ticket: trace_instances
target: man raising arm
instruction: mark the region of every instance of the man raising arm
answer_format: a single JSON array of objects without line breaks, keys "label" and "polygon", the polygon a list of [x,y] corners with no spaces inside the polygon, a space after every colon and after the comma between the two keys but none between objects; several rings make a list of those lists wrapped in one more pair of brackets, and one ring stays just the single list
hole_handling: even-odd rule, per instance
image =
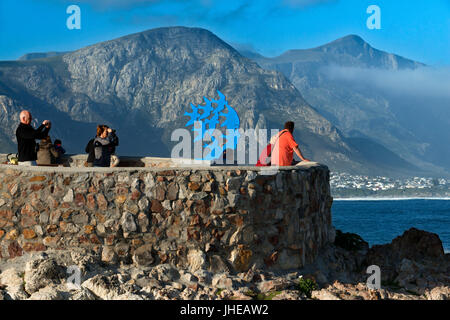
[{"label": "man raising arm", "polygon": [[18,156],[20,165],[34,165],[37,158],[36,150],[36,146],[35,139],[42,139],[46,137],[51,127],[51,122],[47,120],[43,121],[42,125],[39,128],[35,129],[31,126],[32,116],[30,112],[24,109],[20,114],[20,123],[16,131],[16,135],[18,146]]}]

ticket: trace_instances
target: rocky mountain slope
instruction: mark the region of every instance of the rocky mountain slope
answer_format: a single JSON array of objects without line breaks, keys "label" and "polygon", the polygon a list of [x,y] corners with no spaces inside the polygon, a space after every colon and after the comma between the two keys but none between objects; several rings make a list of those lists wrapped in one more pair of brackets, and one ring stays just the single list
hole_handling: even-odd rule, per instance
[{"label": "rocky mountain slope", "polygon": [[[150,30],[86,47],[73,52],[40,59],[0,62],[0,120],[2,125],[0,131],[1,152],[14,151],[14,133],[17,122],[17,115],[21,108],[30,109],[37,122],[47,118],[53,121],[52,137],[61,139],[69,153],[81,153],[88,140],[94,135],[96,123],[105,123],[117,129],[120,139],[119,154],[132,155],[170,156],[170,151],[175,143],[170,141],[171,132],[177,128],[183,128],[189,119],[183,113],[190,110],[190,104],[203,104],[203,97],[217,98],[217,89],[225,94],[229,103],[239,114],[242,128],[280,128],[286,120],[296,121],[295,136],[307,157],[327,164],[330,168],[362,173],[413,172],[416,168],[376,142],[371,141],[372,146],[344,137],[338,129],[308,104],[297,89],[280,72],[264,70],[207,30],[195,28],[171,27]],[[373,158],[374,149],[384,160]]]},{"label": "rocky mountain slope", "polygon": [[[441,97],[413,87],[408,88],[408,83],[417,83],[425,87],[426,83],[421,79],[433,71],[421,63],[373,48],[359,36],[350,35],[316,48],[301,50],[290,50],[277,57],[266,58],[254,53],[242,52],[264,68],[279,71],[288,77],[309,103],[345,134],[356,148],[364,148],[364,153],[372,151],[372,156],[381,160],[380,147],[388,149],[397,156],[417,166],[431,170],[439,174],[449,175],[450,169],[450,151],[446,147],[450,142],[450,114],[448,110],[449,98]],[[393,165],[400,165],[398,157],[390,159]]]}]

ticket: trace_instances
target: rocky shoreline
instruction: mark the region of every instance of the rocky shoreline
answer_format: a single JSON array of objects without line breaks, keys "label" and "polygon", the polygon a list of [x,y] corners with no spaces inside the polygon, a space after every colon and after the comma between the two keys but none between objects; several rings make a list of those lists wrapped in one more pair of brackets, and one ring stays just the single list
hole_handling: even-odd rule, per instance
[{"label": "rocky shoreline", "polygon": [[[297,270],[276,271],[253,269],[237,274],[225,272],[215,274],[207,270],[199,270],[192,272],[186,269],[178,269],[168,263],[145,267],[135,263],[110,265],[102,261],[101,254],[81,248],[66,250],[50,250],[38,253],[28,253],[20,257],[0,262],[0,300],[184,300],[307,300],[311,299],[326,300],[450,300],[450,254],[444,254],[439,237],[435,234],[415,229],[410,229],[389,244],[370,247],[357,235],[337,232],[335,243],[323,248],[314,263]],[[381,290],[368,289],[366,282],[369,276],[366,272],[368,265],[378,265],[381,270]],[[74,267],[81,272],[80,287],[72,287],[67,284],[68,279],[72,274]]]}]

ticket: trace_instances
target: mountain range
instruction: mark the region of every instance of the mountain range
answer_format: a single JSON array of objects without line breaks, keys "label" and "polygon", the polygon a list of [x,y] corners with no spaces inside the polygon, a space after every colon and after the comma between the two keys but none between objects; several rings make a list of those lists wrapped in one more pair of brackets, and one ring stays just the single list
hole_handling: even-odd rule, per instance
[{"label": "mountain range", "polygon": [[445,171],[445,163],[432,160],[419,162],[409,157],[418,148],[429,148],[425,141],[418,138],[397,118],[386,97],[379,97],[376,92],[367,92],[362,88],[351,88],[342,80],[329,79],[322,74],[324,66],[365,67],[375,65],[379,68],[398,70],[422,68],[422,64],[374,49],[357,36],[346,37],[324,46],[308,50],[293,50],[275,58],[267,58],[255,53],[239,52],[208,30],[197,28],[170,27],[149,30],[89,46],[72,52],[29,54],[16,61],[0,61],[0,152],[12,152],[16,149],[14,133],[18,123],[18,113],[25,108],[32,112],[36,124],[45,119],[52,120],[51,138],[60,138],[69,153],[82,153],[88,140],[93,137],[97,123],[105,123],[116,129],[120,138],[119,155],[170,156],[170,151],[177,142],[169,141],[173,130],[184,127],[189,119],[183,113],[191,111],[190,104],[203,104],[204,98],[215,99],[219,90],[239,115],[242,128],[282,128],[284,121],[293,120],[296,124],[294,135],[306,157],[326,164],[333,170],[364,174],[381,174],[398,175],[440,173]]},{"label": "mountain range", "polygon": [[[276,57],[268,58],[254,52],[246,51],[241,53],[257,62],[263,68],[282,72],[296,87],[307,101],[344,134],[359,149],[371,150],[372,156],[381,161],[386,161],[378,150],[380,146],[387,149],[399,157],[419,168],[446,175],[450,173],[450,104],[450,78],[448,70],[437,70],[422,63],[410,60],[397,55],[375,49],[357,35],[350,35],[316,48],[299,50],[290,50]],[[440,81],[447,83],[447,90],[442,83],[442,90],[435,95],[433,85],[441,86]],[[445,72],[443,80],[438,77]]]}]

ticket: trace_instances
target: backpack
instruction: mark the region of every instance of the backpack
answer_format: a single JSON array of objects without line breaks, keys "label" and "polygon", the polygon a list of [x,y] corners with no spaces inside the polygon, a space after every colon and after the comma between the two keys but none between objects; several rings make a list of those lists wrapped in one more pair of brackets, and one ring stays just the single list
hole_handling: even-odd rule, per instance
[{"label": "backpack", "polygon": [[265,147],[260,156],[255,166],[259,166],[257,167],[264,166],[271,166],[271,156],[272,150],[275,145],[282,134],[283,135],[286,131],[282,131],[277,137],[273,145],[270,143]]}]

